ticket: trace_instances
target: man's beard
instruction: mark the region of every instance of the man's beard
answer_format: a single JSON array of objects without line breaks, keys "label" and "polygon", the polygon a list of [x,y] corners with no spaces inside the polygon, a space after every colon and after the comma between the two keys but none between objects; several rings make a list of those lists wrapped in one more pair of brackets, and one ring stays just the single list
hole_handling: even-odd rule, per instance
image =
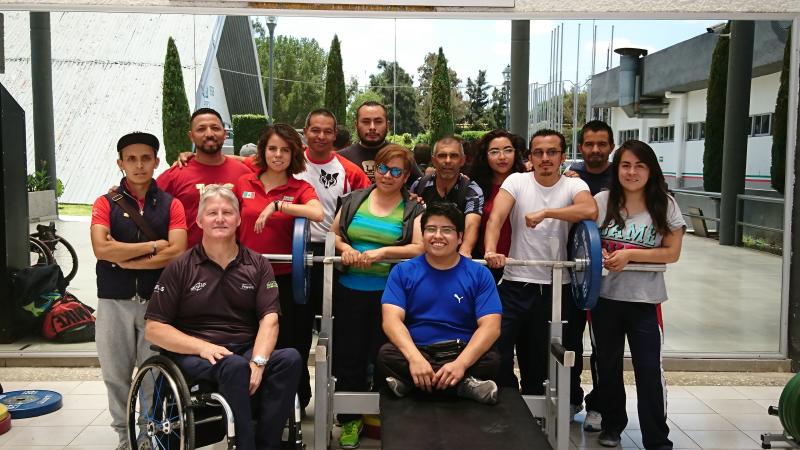
[{"label": "man's beard", "polygon": [[603,166],[607,160],[605,159],[601,156],[600,155],[596,156],[593,155],[588,158],[590,159],[585,160],[585,164],[589,167],[595,169],[603,167]]},{"label": "man's beard", "polygon": [[359,136],[360,143],[364,146],[371,147],[376,147],[381,145],[385,142],[386,134],[382,134],[376,139],[371,139],[366,136]]},{"label": "man's beard", "polygon": [[203,145],[196,146],[196,148],[206,154],[215,154],[221,151],[223,144],[215,141],[207,141],[209,140],[203,142]]}]

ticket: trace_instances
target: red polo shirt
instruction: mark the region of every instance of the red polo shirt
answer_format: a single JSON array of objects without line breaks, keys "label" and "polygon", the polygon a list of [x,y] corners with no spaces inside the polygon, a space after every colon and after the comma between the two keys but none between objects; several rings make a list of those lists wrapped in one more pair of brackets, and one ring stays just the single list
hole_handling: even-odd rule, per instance
[{"label": "red polo shirt", "polygon": [[[281,212],[274,212],[267,221],[261,233],[256,233],[254,228],[257,219],[261,212],[272,202],[276,200],[298,204],[305,204],[318,198],[312,185],[305,181],[289,177],[286,184],[274,188],[266,193],[257,173],[250,173],[239,178],[235,184],[233,190],[240,203],[241,221],[239,228],[239,240],[241,244],[259,253],[284,254],[291,254],[293,226],[295,217]],[[282,275],[291,273],[291,264],[275,263],[273,267],[275,275]]]}]

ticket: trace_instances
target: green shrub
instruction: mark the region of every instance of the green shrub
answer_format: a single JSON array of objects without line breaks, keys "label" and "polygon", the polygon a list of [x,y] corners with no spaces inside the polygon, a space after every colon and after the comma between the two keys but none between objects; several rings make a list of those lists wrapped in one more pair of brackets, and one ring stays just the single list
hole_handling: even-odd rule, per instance
[{"label": "green shrub", "polygon": [[414,140],[414,145],[421,143],[424,144],[432,145],[431,142],[431,131],[427,131],[422,133],[418,134]]},{"label": "green shrub", "polygon": [[485,135],[489,131],[479,130],[468,130],[460,132],[460,136],[462,140],[469,141],[476,141]]},{"label": "green shrub", "polygon": [[[724,130],[729,46],[730,38],[719,36],[713,53],[708,81],[706,119],[703,164],[703,182],[705,191],[716,192],[721,192]],[[730,22],[729,21],[720,34],[730,34]]]},{"label": "green shrub", "polygon": [[412,149],[415,143],[414,139],[410,133],[405,133],[400,135],[387,135],[386,140],[388,142],[396,144],[401,145],[407,148]]},{"label": "green shrub", "polygon": [[267,124],[267,117],[263,115],[248,114],[236,115],[232,116],[233,140],[234,152],[237,156],[242,146],[249,143],[257,144],[258,138],[261,132]]},{"label": "green shrub", "polygon": [[191,151],[192,145],[187,133],[190,129],[190,113],[183,78],[179,53],[172,37],[169,37],[163,70],[162,103],[162,120],[163,142],[166,159],[169,165],[173,164],[177,159],[180,152]]},{"label": "green shrub", "polygon": [[788,110],[789,73],[790,59],[791,37],[791,30],[787,35],[784,54],[783,66],[780,77],[780,83],[776,101],[775,111],[773,119],[773,130],[772,155],[770,171],[771,175],[771,184],[773,188],[780,193],[784,193],[785,183],[785,168]]}]

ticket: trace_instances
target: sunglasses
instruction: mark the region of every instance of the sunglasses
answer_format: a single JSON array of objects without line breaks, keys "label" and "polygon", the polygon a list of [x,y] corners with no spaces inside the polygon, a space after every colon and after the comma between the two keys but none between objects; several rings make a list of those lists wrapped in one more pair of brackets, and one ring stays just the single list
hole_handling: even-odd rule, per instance
[{"label": "sunglasses", "polygon": [[389,167],[382,163],[377,166],[377,170],[381,175],[385,175],[389,172],[393,178],[398,178],[404,173],[404,169],[397,167]]}]

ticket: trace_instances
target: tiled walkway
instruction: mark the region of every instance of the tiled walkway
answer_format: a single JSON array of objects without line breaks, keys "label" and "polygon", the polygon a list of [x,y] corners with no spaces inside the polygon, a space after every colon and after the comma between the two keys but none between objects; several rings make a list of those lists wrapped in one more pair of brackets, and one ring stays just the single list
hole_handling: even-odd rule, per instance
[{"label": "tiled walkway", "polygon": [[[673,386],[669,388],[668,413],[672,439],[676,449],[760,449],[760,433],[781,430],[779,420],[766,414],[767,405],[776,405],[782,388],[761,386]],[[109,428],[110,418],[107,408],[105,388],[101,381],[46,381],[42,382],[2,382],[6,391],[24,389],[51,389],[63,394],[63,408],[56,412],[35,418],[13,420],[11,431],[0,437],[0,450],[115,449],[117,435]],[[642,448],[639,426],[636,416],[635,389],[628,385],[628,403],[629,425],[623,436],[621,448],[632,449]],[[596,442],[597,433],[584,433],[580,427],[584,412],[577,417],[579,422],[573,424],[571,438],[574,449],[591,449],[602,448]],[[310,414],[303,426],[304,435],[309,449],[313,448],[313,410],[309,407]],[[365,449],[380,449],[379,441],[364,439],[361,446]],[[223,449],[223,445],[215,445],[214,449]]]}]

